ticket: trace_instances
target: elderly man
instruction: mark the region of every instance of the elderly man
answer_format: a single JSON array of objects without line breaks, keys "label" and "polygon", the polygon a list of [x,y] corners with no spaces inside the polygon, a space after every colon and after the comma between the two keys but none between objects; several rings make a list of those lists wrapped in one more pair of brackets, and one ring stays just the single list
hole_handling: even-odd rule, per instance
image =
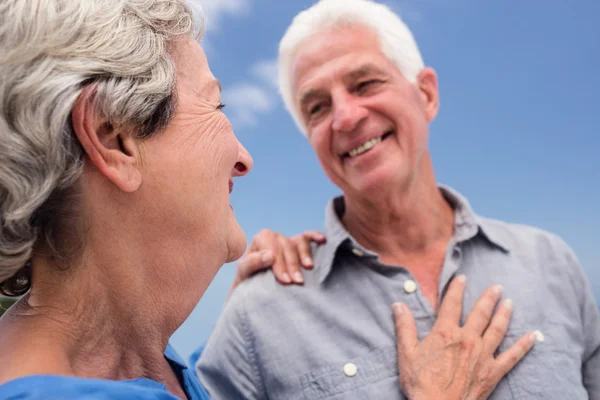
[{"label": "elderly man", "polygon": [[[340,399],[399,399],[416,396],[398,391],[396,342],[388,305],[400,301],[402,314],[414,316],[419,340],[435,332],[439,308],[458,274],[468,277],[461,320],[470,325],[469,312],[487,287],[497,282],[496,295],[506,297],[498,312],[515,308],[508,332],[497,348],[501,354],[527,332],[536,331],[537,345],[491,392],[491,399],[600,399],[600,316],[589,286],[573,252],[559,237],[537,229],[492,220],[476,215],[465,198],[452,189],[437,185],[428,148],[428,124],[435,118],[439,106],[438,85],[435,70],[425,67],[409,29],[385,6],[367,0],[323,0],[297,16],[281,41],[279,59],[281,91],[287,108],[312,145],[327,176],[343,191],[343,196],[332,200],[326,208],[325,227],[327,242],[313,248],[315,267],[305,272],[302,286],[278,286],[269,274],[257,274],[235,290],[196,367],[200,379],[210,393],[219,398]],[[266,249],[274,251],[279,264],[284,252],[266,231],[256,238],[246,259],[258,261]],[[400,370],[403,362],[427,364],[427,358],[404,357],[401,350]],[[457,339],[448,331],[445,344],[450,346]],[[400,326],[400,341],[411,335]],[[400,321],[411,327],[411,318]],[[238,375],[237,383],[226,378]],[[284,282],[295,278],[281,275]]]}]

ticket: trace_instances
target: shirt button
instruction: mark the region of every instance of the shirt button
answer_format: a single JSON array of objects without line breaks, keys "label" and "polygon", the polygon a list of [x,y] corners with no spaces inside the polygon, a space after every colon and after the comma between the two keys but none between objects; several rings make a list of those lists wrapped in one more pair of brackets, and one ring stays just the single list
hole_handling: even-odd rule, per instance
[{"label": "shirt button", "polygon": [[534,334],[536,337],[537,342],[544,342],[545,338],[542,332],[538,330],[534,332]]},{"label": "shirt button", "polygon": [[357,373],[357,366],[353,363],[346,363],[343,368],[343,371],[346,376],[350,377],[354,377]]},{"label": "shirt button", "polygon": [[364,252],[358,248],[353,248],[352,250],[353,254],[354,254],[359,257],[360,257],[364,256]]},{"label": "shirt button", "polygon": [[406,282],[405,280],[403,287],[405,292],[409,294],[415,293],[417,289],[417,285],[415,281],[411,280],[407,280]]}]

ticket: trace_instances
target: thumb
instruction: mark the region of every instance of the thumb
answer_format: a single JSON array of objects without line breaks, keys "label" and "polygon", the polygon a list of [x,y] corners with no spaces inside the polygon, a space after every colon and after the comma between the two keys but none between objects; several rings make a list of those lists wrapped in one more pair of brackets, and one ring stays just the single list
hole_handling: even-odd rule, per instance
[{"label": "thumb", "polygon": [[397,338],[397,342],[399,363],[402,364],[410,355],[418,343],[417,331],[414,318],[408,307],[402,303],[393,303],[393,309],[395,320],[395,327]]}]

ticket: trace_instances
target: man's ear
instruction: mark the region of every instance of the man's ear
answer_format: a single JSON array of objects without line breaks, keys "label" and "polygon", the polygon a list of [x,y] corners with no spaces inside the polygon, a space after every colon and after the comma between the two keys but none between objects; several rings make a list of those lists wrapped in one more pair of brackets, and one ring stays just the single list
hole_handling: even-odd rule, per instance
[{"label": "man's ear", "polygon": [[420,72],[417,77],[417,84],[424,107],[426,117],[429,123],[436,117],[439,109],[439,96],[437,76],[433,68],[425,67]]},{"label": "man's ear", "polygon": [[138,189],[142,180],[141,172],[136,161],[138,149],[134,139],[129,132],[122,129],[113,127],[107,119],[98,112],[94,102],[96,93],[94,86],[87,86],[79,96],[74,105],[72,112],[72,123],[75,133],[85,152],[98,171],[124,192],[132,192]]}]

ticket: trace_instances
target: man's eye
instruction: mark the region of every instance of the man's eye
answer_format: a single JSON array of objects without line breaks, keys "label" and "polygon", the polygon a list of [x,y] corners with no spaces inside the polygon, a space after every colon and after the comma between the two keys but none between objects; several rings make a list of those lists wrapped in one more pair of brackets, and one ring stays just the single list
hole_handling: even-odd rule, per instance
[{"label": "man's eye", "polygon": [[361,91],[368,88],[368,87],[373,85],[379,82],[380,81],[374,80],[367,80],[369,81],[365,81],[358,84],[356,88],[357,91]]},{"label": "man's eye", "polygon": [[225,105],[222,101],[217,107],[218,110],[223,110],[221,109],[225,108]]},{"label": "man's eye", "polygon": [[319,112],[322,108],[322,106],[320,103],[309,108],[309,113],[310,115],[314,115]]}]

